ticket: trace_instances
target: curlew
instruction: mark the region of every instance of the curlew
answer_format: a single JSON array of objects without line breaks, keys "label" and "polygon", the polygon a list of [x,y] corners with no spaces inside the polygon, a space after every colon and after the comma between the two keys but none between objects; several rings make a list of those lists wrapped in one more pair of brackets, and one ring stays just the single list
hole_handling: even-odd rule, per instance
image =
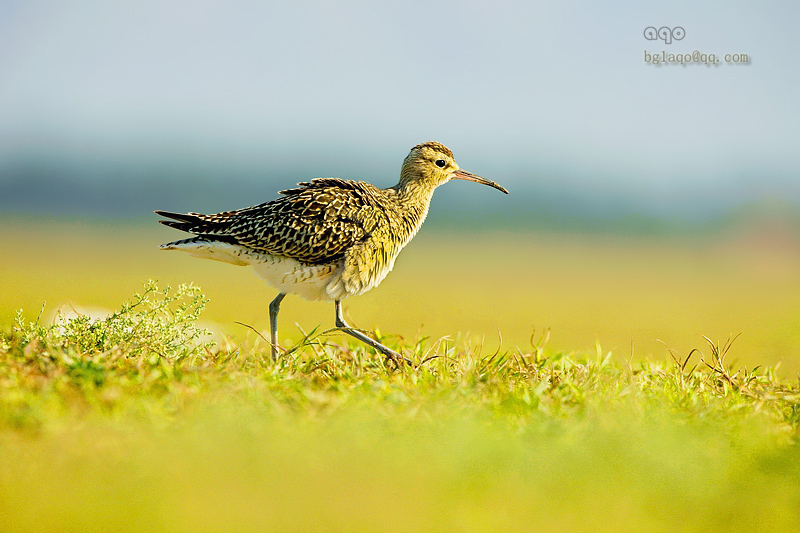
[{"label": "curlew", "polygon": [[335,301],[335,323],[338,328],[374,348],[396,364],[405,360],[401,355],[347,324],[343,316],[341,302],[345,297],[359,295],[377,286],[392,269],[398,254],[417,232],[425,220],[434,191],[437,187],[454,179],[472,181],[493,187],[507,194],[507,190],[493,181],[462,170],[456,162],[450,149],[437,142],[430,141],[413,147],[403,163],[398,184],[385,190],[366,182],[329,178],[318,178],[281,192],[282,197],[252,207],[208,215],[191,212],[187,214],[159,211],[154,212],[171,220],[158,220],[162,224],[193,234],[190,238],[161,245],[161,249],[185,251],[196,257],[216,260],[240,266],[252,265],[258,275],[280,292],[269,305],[272,356],[277,358],[278,340],[278,314],[281,302],[288,293],[297,294],[309,300]]}]

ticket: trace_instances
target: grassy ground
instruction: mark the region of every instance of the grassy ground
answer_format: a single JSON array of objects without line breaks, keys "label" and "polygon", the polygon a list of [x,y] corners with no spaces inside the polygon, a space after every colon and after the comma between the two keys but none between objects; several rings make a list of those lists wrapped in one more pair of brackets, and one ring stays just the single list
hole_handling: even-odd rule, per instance
[{"label": "grassy ground", "polygon": [[[460,232],[446,235],[424,229],[400,256],[393,272],[377,289],[344,303],[352,324],[412,339],[419,335],[485,344],[485,351],[494,351],[501,343],[504,350],[529,349],[531,333],[550,330],[552,348],[567,352],[594,352],[596,343],[625,361],[632,354],[669,360],[668,347],[682,354],[704,345],[701,333],[719,342],[740,333],[731,356],[751,366],[781,364],[781,375],[795,376],[800,369],[800,239],[779,230],[679,239],[655,239],[527,233],[509,234]],[[148,278],[172,285],[194,281],[212,299],[202,319],[238,341],[246,339],[250,331],[234,322],[247,323],[262,331],[267,329],[266,305],[276,294],[247,268],[191,258],[187,254],[159,251],[156,245],[178,237],[178,233],[149,220],[139,223],[107,221],[0,219],[0,234],[9,253],[0,254],[0,325],[10,324],[17,309],[25,309],[27,319],[35,318],[46,301],[45,318],[62,306],[114,309]],[[289,296],[282,304],[280,333],[283,343],[297,342],[305,329],[333,326],[333,305]]]},{"label": "grassy ground", "polygon": [[[3,288],[0,300],[0,531],[794,531],[800,529],[800,351],[800,252],[795,241],[743,237],[682,241],[539,235],[420,235],[379,290],[347,303],[355,323],[401,334],[383,339],[412,358],[414,366],[393,370],[374,354],[317,324],[332,325],[332,306],[287,299],[283,310],[282,345],[289,352],[273,363],[264,340],[236,320],[265,329],[264,306],[273,294],[246,270],[157,251],[152,245],[172,236],[133,224],[4,221],[5,253],[0,259]],[[50,322],[49,315],[65,301],[115,312],[105,318]],[[162,286],[195,280],[207,290],[206,312],[198,289],[142,291],[141,279],[162,278]],[[209,346],[197,327],[207,324],[234,335]],[[145,294],[119,307],[135,290]],[[493,338],[497,329],[504,335],[502,346]],[[730,345],[730,333],[743,333]],[[17,307],[25,308],[14,326]]]},{"label": "grassy ground", "polygon": [[0,345],[0,531],[402,531],[790,531],[800,526],[800,383],[778,380],[770,369],[731,368],[725,346],[709,345],[686,360],[618,364],[602,352],[580,358],[552,352],[543,342],[522,353],[482,353],[465,345],[431,345],[424,342],[403,346],[416,365],[393,371],[361,347],[348,347],[338,335],[312,336],[277,362],[270,361],[265,343],[221,349],[203,345],[195,325],[202,298],[191,290],[146,293],[103,321],[80,319],[47,327],[23,322]]}]

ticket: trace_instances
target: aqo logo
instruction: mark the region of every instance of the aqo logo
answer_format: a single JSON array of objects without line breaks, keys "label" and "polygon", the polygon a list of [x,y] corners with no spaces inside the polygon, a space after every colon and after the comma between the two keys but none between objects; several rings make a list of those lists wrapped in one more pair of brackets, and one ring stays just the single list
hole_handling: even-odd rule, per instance
[{"label": "aqo logo", "polygon": [[667,44],[671,44],[673,40],[682,40],[685,36],[685,30],[681,27],[670,28],[668,27],[662,27],[658,29],[651,26],[644,29],[644,37],[649,40],[654,40],[661,39]]}]

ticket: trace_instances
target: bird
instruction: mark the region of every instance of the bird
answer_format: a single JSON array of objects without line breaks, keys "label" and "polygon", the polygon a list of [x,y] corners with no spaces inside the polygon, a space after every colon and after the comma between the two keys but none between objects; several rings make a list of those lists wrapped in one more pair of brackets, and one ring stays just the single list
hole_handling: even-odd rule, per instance
[{"label": "bird", "polygon": [[181,250],[195,257],[215,260],[239,266],[253,266],[256,274],[279,292],[269,305],[271,355],[274,361],[278,356],[278,315],[282,301],[287,294],[296,294],[308,300],[334,301],[335,307],[335,323],[337,328],[370,346],[397,365],[409,362],[405,357],[349,325],[342,315],[342,300],[347,297],[360,295],[379,285],[392,269],[399,253],[417,233],[426,218],[434,191],[439,186],[453,180],[465,180],[487,185],[508,195],[508,190],[493,181],[463,170],[456,162],[452,151],[440,142],[430,141],[413,146],[403,161],[398,184],[382,189],[367,182],[332,178],[316,178],[280,192],[281,197],[251,207],[214,214],[182,213],[157,210],[161,224],[189,233],[194,236],[160,245],[161,250]]}]

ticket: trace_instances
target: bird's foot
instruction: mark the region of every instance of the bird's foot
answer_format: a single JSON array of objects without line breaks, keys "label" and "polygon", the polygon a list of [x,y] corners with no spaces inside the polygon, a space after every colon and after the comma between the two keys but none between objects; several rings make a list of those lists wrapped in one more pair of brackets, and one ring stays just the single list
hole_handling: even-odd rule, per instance
[{"label": "bird's foot", "polygon": [[385,357],[384,361],[387,365],[390,363],[397,369],[401,368],[401,363],[409,366],[413,366],[412,361],[400,354],[384,346],[383,345],[383,349],[378,349],[383,353]]},{"label": "bird's foot", "polygon": [[360,331],[345,325],[345,327],[339,326],[340,330],[356,338],[384,355],[386,363],[392,362],[391,363],[395,369],[401,368],[401,364],[414,365],[411,361],[399,353],[391,349],[374,339],[366,335]]},{"label": "bird's foot", "polygon": [[340,300],[335,300],[336,318],[335,324],[340,330],[370,346],[384,355],[387,364],[390,360],[396,369],[400,369],[402,363],[413,366],[412,362],[397,352],[395,352],[378,341],[370,337],[365,333],[348,325],[344,319]]}]

